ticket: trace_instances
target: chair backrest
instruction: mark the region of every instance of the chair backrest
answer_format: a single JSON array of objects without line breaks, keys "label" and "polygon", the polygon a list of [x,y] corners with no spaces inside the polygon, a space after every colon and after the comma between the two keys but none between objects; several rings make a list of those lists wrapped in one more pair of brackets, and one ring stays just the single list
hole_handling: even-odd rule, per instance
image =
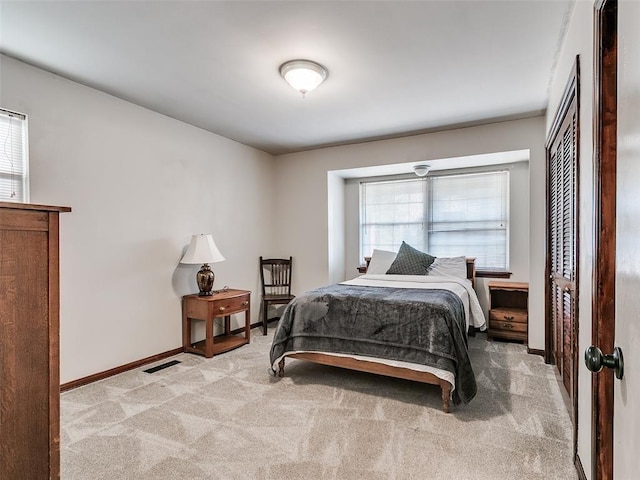
[{"label": "chair backrest", "polygon": [[260,271],[262,286],[262,295],[291,295],[292,256],[287,259],[264,259],[261,255],[260,260]]}]

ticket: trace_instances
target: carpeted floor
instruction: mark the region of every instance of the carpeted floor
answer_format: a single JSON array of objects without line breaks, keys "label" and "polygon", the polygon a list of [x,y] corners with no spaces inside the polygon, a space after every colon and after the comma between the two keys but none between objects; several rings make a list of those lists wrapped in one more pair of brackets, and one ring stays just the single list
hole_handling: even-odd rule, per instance
[{"label": "carpeted floor", "polygon": [[258,479],[334,479],[338,480],[361,479],[462,479],[578,479],[572,464],[572,427],[558,385],[554,367],[545,365],[541,356],[528,355],[522,345],[487,341],[484,334],[470,339],[471,356],[480,391],[470,405],[454,407],[452,414],[443,414],[439,387],[288,360],[285,379],[272,378],[268,373],[268,354],[273,328],[268,336],[264,337],[254,328],[251,344],[211,359],[184,353],[174,357],[182,363],[150,374],[135,370],[62,394],[62,480]]}]

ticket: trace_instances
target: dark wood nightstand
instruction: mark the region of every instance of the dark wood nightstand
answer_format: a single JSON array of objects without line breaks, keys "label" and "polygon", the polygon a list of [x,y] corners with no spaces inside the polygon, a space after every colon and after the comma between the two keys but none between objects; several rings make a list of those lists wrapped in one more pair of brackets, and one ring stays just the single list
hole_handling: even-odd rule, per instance
[{"label": "dark wood nightstand", "polygon": [[494,281],[488,283],[490,298],[489,322],[488,339],[496,337],[500,338],[523,341],[526,345],[528,338],[528,284],[520,282],[510,282]]},{"label": "dark wood nightstand", "polygon": [[[195,353],[203,355],[207,358],[237,348],[250,342],[250,298],[251,292],[246,290],[229,289],[217,292],[210,296],[201,296],[197,294],[183,296],[183,347],[185,352]],[[230,315],[245,312],[245,320],[244,335],[231,335],[230,330]],[[191,343],[192,320],[205,321],[205,340]],[[214,338],[213,320],[219,317],[224,317],[224,334]]]},{"label": "dark wood nightstand", "polygon": [[364,257],[365,261],[365,265],[361,265],[357,267],[358,272],[362,274],[365,274],[367,271],[371,259],[370,255],[369,257]]}]

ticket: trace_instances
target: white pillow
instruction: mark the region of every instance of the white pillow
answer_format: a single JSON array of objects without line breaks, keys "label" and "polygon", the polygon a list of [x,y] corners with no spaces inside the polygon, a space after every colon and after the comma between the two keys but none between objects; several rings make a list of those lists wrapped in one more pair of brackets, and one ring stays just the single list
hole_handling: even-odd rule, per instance
[{"label": "white pillow", "polygon": [[396,252],[381,250],[374,249],[371,258],[366,274],[385,274],[395,259],[398,252]]},{"label": "white pillow", "polygon": [[437,257],[436,259],[429,268],[427,274],[431,276],[452,276],[467,279],[467,274],[466,257],[462,256],[458,257]]}]

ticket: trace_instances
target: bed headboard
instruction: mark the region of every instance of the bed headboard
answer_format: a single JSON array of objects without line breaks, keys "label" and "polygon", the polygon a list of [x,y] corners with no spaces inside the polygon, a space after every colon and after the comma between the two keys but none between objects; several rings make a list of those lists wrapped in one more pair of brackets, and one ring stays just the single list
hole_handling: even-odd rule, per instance
[{"label": "bed headboard", "polygon": [[[475,289],[475,257],[466,257],[466,262],[467,278],[472,281],[472,285]],[[366,273],[371,259],[371,257],[364,257],[365,261],[365,265],[358,268],[359,273]]]},{"label": "bed headboard", "polygon": [[472,285],[475,289],[475,257],[466,257],[467,278],[472,281]]}]

